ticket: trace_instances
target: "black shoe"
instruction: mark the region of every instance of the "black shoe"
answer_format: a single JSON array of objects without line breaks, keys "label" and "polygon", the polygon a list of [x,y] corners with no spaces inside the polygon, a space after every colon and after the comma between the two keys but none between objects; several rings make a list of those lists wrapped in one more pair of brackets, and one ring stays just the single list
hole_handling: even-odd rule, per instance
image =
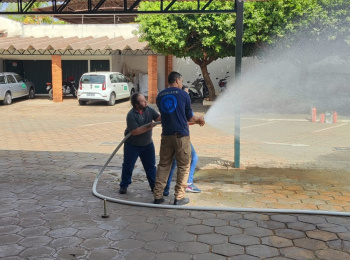
[{"label": "black shoe", "polygon": [[184,198],[179,200],[175,199],[174,201],[174,205],[184,205],[189,203],[191,201],[187,198]]},{"label": "black shoe", "polygon": [[126,194],[127,192],[127,188],[121,187],[120,186],[119,193],[120,194]]},{"label": "black shoe", "polygon": [[161,199],[154,199],[154,204],[160,204],[164,202],[166,200],[162,197]]}]

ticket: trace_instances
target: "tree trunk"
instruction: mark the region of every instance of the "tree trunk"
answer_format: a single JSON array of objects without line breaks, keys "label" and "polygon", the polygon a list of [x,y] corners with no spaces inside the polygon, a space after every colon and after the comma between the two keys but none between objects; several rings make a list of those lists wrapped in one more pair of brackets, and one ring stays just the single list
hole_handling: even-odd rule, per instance
[{"label": "tree trunk", "polygon": [[199,66],[201,70],[203,77],[208,88],[209,94],[209,100],[213,102],[216,96],[215,93],[215,89],[212,82],[208,72],[207,66],[213,61],[217,58],[199,59],[192,58],[193,62]]},{"label": "tree trunk", "polygon": [[212,101],[214,100],[216,96],[215,93],[215,89],[212,82],[208,72],[207,65],[202,65],[204,66],[200,66],[201,71],[206,84],[208,88],[209,94],[209,100]]}]

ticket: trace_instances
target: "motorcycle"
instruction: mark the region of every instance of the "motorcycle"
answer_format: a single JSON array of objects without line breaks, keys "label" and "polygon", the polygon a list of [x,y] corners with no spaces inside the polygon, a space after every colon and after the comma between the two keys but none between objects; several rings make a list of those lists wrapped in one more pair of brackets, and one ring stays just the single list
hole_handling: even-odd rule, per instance
[{"label": "motorcycle", "polygon": [[[74,96],[72,97],[77,97],[77,93],[78,89],[75,86],[75,81],[74,77],[69,77],[65,80],[63,80],[62,91],[63,96],[66,96],[71,94]],[[53,91],[51,82],[46,83],[47,86],[46,89],[49,93],[50,100],[51,99],[53,99]]]},{"label": "motorcycle", "polygon": [[[227,86],[227,79],[229,76],[228,77],[229,72],[226,72],[226,73],[225,77],[219,80],[218,84],[220,88],[220,92],[224,92],[226,90]],[[216,78],[217,80],[219,79],[217,78]]]},{"label": "motorcycle", "polygon": [[[197,99],[203,100],[205,98],[209,96],[209,92],[205,81],[202,77],[201,79],[201,74],[199,74],[197,79],[194,80],[189,87],[189,93],[191,101],[192,102],[193,102]],[[189,81],[186,83],[190,83]]]}]

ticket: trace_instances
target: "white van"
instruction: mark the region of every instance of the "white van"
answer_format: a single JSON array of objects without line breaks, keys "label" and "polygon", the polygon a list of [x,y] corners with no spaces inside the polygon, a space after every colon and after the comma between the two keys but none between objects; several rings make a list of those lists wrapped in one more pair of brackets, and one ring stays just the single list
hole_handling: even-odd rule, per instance
[{"label": "white van", "polygon": [[129,82],[124,75],[118,72],[91,72],[89,73],[84,73],[81,77],[79,82],[79,86],[77,94],[77,97],[80,105],[85,105],[89,101],[107,101],[110,106],[115,105],[115,101],[121,99],[129,98],[135,91],[133,83]]}]

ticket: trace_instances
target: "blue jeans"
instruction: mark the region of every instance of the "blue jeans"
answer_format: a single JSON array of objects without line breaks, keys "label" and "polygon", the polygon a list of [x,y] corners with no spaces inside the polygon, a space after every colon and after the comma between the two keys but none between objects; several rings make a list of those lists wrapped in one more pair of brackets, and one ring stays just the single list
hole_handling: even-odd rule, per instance
[{"label": "blue jeans", "polygon": [[131,184],[132,180],[132,174],[136,161],[139,156],[145,171],[147,179],[149,183],[150,188],[153,190],[155,183],[156,169],[155,162],[156,164],[154,143],[153,142],[145,146],[135,146],[126,142],[124,144],[124,160],[122,166],[122,174],[121,178],[120,187],[127,188]]},{"label": "blue jeans", "polygon": [[[191,159],[190,170],[188,179],[187,183],[190,184],[194,183],[193,182],[193,178],[196,166],[198,160],[198,156],[191,142]],[[173,175],[177,166],[176,159],[174,159],[169,175],[168,179],[167,184],[164,191],[165,193],[169,192]]]}]

